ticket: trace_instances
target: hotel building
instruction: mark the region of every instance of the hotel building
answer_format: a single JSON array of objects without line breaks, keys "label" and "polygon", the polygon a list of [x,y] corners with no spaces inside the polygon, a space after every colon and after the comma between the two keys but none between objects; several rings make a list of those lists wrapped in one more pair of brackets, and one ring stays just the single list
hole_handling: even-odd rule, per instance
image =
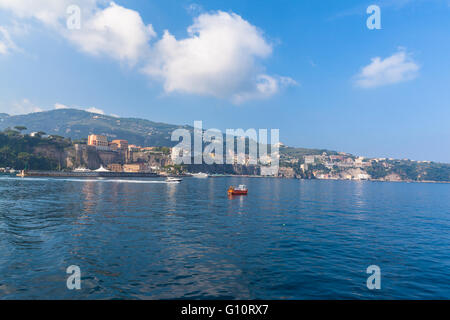
[{"label": "hotel building", "polygon": [[107,137],[103,135],[97,135],[93,134],[88,136],[88,145],[96,147],[96,149],[101,150],[105,150],[105,151],[109,150],[109,145]]}]

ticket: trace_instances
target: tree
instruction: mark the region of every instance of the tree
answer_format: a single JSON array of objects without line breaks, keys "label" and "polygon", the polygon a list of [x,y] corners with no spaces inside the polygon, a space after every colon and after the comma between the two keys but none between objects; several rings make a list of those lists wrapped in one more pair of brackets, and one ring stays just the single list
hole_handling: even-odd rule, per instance
[{"label": "tree", "polygon": [[42,131],[39,131],[34,135],[40,138],[45,135],[46,135],[46,133]]},{"label": "tree", "polygon": [[17,167],[20,169],[29,169],[30,163],[31,158],[32,160],[32,155],[28,153],[24,152],[20,152],[17,157]]},{"label": "tree", "polygon": [[20,132],[25,131],[23,130],[27,130],[27,127],[23,126],[15,126],[14,128]]}]

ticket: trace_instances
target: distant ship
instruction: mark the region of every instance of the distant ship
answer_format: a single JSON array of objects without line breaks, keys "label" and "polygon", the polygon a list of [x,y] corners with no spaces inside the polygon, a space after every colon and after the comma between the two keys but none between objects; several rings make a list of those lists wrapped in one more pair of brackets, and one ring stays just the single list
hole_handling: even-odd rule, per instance
[{"label": "distant ship", "polygon": [[197,178],[207,178],[209,177],[207,173],[204,173],[200,172],[198,173],[194,173],[193,172],[192,177]]},{"label": "distant ship", "polygon": [[75,172],[90,172],[92,171],[86,168],[85,168],[80,167],[73,170]]}]

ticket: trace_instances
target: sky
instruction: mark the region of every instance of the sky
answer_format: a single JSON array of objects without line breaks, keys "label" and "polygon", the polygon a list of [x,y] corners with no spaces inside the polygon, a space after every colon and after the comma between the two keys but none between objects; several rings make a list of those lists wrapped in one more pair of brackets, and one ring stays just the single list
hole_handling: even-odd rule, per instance
[{"label": "sky", "polygon": [[[124,117],[136,117],[167,123],[192,125],[195,120],[202,120],[204,128],[233,129],[280,129],[280,142],[295,147],[324,148],[369,157],[387,157],[450,162],[450,0],[318,1],[281,0],[277,1],[211,0],[204,1],[166,0],[162,1],[140,0],[123,1],[83,0],[0,0],[0,112],[19,114],[70,107]],[[367,21],[375,12],[366,13],[370,4],[380,7],[380,29],[368,28]]]}]

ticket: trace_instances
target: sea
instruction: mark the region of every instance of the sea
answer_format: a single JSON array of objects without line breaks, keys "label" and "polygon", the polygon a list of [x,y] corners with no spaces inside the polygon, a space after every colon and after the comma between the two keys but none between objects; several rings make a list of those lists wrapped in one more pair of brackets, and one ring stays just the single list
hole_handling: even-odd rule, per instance
[{"label": "sea", "polygon": [[[43,178],[0,176],[0,299],[277,299],[450,299],[450,184],[355,181],[331,181],[241,177],[185,178],[180,184],[166,182],[162,179],[97,179]],[[248,196],[227,196],[228,186],[248,185]],[[74,274],[79,280],[79,288],[74,286]]]}]

